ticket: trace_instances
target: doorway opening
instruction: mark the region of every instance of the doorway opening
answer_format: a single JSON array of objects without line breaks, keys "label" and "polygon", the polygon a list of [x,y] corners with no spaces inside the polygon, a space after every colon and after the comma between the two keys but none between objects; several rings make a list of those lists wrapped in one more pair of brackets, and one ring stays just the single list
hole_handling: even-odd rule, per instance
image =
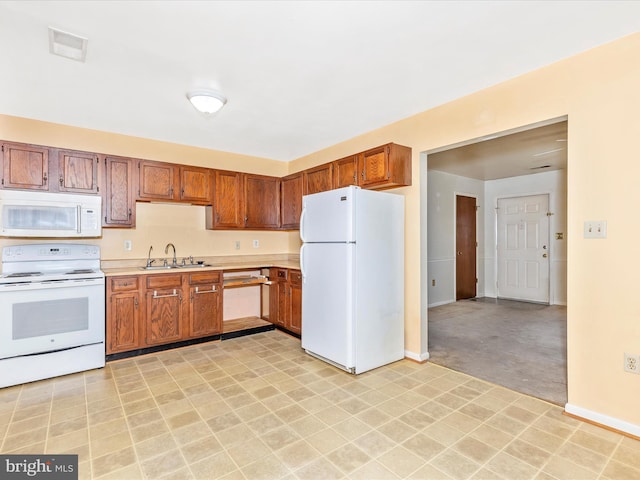
[{"label": "doorway opening", "polygon": [[[458,358],[471,359],[480,352],[473,349],[492,343],[493,337],[507,342],[495,346],[493,365],[486,368],[495,371],[503,369],[510,360],[505,344],[517,347],[522,358],[535,359],[539,355],[551,355],[555,361],[545,369],[555,369],[553,379],[536,378],[533,366],[520,370],[513,368],[528,386],[523,392],[558,403],[566,403],[566,241],[567,118],[563,117],[426,152],[426,179],[421,193],[426,210],[427,234],[422,238],[426,245],[426,262],[422,267],[426,287],[429,358],[439,364],[438,353],[447,350]],[[458,246],[458,197],[473,197],[477,209],[475,213],[477,246],[475,295],[460,294],[458,280],[458,258],[463,256]],[[464,321],[472,321],[476,334],[455,353],[450,350],[459,347],[438,328],[443,326],[472,330]],[[546,398],[544,382],[561,383],[554,386],[554,398]],[[503,324],[491,322],[492,315],[505,318]],[[524,333],[527,340],[520,343],[516,333]],[[464,372],[484,379],[478,372]],[[485,378],[502,385],[499,379]],[[536,382],[541,393],[536,394]],[[504,385],[518,390],[513,384]]]}]

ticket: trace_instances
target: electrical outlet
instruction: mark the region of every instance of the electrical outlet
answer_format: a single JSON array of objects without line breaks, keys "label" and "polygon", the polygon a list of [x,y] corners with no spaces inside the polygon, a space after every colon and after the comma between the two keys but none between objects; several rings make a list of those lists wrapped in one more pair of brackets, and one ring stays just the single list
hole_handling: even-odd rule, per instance
[{"label": "electrical outlet", "polygon": [[253,241],[253,248],[259,248],[259,240],[255,239]]},{"label": "electrical outlet", "polygon": [[240,241],[235,241],[235,248],[236,250],[240,250]]},{"label": "electrical outlet", "polygon": [[629,373],[640,374],[640,355],[629,354],[625,352],[624,355],[624,371]]},{"label": "electrical outlet", "polygon": [[125,240],[124,243],[124,247],[125,251],[131,251],[132,249],[132,241],[130,240]]}]

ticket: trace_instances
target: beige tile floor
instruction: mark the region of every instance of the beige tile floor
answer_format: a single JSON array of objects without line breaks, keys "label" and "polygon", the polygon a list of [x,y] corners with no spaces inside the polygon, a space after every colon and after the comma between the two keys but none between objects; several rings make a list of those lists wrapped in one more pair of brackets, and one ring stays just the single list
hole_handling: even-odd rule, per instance
[{"label": "beige tile floor", "polygon": [[278,331],[274,331],[109,363],[107,368],[0,390],[0,436],[2,453],[78,453],[80,478],[120,479],[211,478],[240,479],[506,479],[640,479],[640,442],[562,415],[559,407],[436,365],[401,361],[358,376],[346,374],[301,352],[299,341]]}]

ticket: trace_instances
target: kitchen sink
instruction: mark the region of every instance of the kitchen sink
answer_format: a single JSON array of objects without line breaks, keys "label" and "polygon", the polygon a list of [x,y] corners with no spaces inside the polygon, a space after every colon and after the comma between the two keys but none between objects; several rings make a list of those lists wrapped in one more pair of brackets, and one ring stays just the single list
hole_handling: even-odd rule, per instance
[{"label": "kitchen sink", "polygon": [[200,263],[195,264],[191,264],[181,265],[182,264],[174,265],[155,265],[140,267],[141,270],[169,270],[173,269],[194,268],[198,268],[211,267],[213,264]]}]

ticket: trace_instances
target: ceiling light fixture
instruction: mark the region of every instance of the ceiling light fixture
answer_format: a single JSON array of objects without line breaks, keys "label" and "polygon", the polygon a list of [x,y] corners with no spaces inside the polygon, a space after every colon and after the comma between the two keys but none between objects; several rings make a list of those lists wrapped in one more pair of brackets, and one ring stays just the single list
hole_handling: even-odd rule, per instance
[{"label": "ceiling light fixture", "polygon": [[218,92],[211,90],[198,90],[187,93],[187,97],[194,107],[199,111],[205,114],[213,114],[217,112],[226,104],[227,100],[223,95]]}]

